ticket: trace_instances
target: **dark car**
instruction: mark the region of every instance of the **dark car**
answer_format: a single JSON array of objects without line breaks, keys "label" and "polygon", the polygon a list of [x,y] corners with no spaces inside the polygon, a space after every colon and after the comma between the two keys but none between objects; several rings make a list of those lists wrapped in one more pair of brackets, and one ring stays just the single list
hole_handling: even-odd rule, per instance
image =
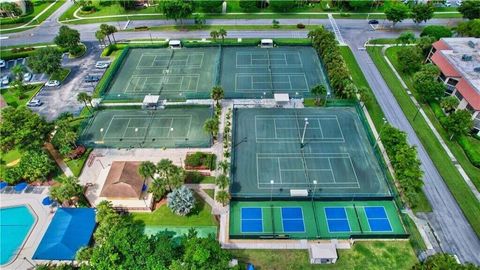
[{"label": "dark car", "polygon": [[374,19],[371,20],[370,19],[368,23],[371,24],[379,24],[379,21]]},{"label": "dark car", "polygon": [[87,75],[84,79],[84,82],[89,83],[98,82],[100,79],[100,77],[98,76]]}]

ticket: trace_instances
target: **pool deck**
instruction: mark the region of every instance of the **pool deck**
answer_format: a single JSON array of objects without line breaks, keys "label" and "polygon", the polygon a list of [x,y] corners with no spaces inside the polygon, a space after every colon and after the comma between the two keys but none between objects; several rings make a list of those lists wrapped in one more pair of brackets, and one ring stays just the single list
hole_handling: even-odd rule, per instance
[{"label": "pool deck", "polygon": [[31,230],[27,236],[19,252],[13,260],[9,263],[0,267],[2,270],[15,269],[32,269],[36,263],[31,259],[53,217],[50,207],[42,204],[42,200],[48,195],[48,188],[44,188],[42,192],[37,194],[30,193],[12,194],[8,194],[2,193],[0,197],[0,206],[3,207],[27,205],[35,218],[35,222]]}]

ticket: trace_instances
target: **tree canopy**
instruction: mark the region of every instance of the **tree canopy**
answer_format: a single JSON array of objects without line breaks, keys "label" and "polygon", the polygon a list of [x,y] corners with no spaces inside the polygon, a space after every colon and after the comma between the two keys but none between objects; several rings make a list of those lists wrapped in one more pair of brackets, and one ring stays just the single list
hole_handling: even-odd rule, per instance
[{"label": "tree canopy", "polygon": [[463,36],[480,38],[480,19],[475,19],[468,21],[459,23],[456,30],[459,35]]},{"label": "tree canopy", "polygon": [[162,11],[168,19],[174,19],[175,21],[180,20],[181,24],[183,24],[183,19],[188,17],[189,16],[193,13],[193,7],[191,3],[191,2],[186,1],[182,0],[167,0],[161,2],[161,7]]},{"label": "tree canopy", "polygon": [[38,149],[43,145],[47,138],[47,136],[51,129],[51,125],[46,122],[42,117],[32,112],[27,107],[20,107],[16,108],[12,107],[7,107],[2,110],[2,120],[0,123],[0,149],[5,152],[15,148],[22,150],[33,149]]},{"label": "tree canopy", "polygon": [[444,253],[437,253],[437,254],[430,256],[424,261],[418,263],[412,267],[412,270],[441,270],[445,269],[464,270],[476,270],[480,269],[480,268],[472,264],[468,263],[463,265],[458,263],[452,255]]},{"label": "tree canopy", "polygon": [[421,98],[424,102],[428,102],[433,101],[443,96],[445,89],[445,85],[437,80],[438,74],[439,76],[439,71],[437,67],[431,64],[423,66],[419,72],[415,73],[413,77],[414,85],[415,90],[420,94]]},{"label": "tree canopy", "polygon": [[41,180],[45,180],[50,173],[55,169],[55,165],[53,161],[50,157],[45,151],[41,150],[29,150],[23,154],[18,165],[19,171],[21,175],[22,179],[30,181]]},{"label": "tree canopy", "polygon": [[428,36],[435,38],[435,40],[439,40],[440,38],[447,37],[451,37],[453,34],[450,28],[440,25],[431,25],[424,27],[420,35],[421,37]]},{"label": "tree canopy", "polygon": [[55,199],[61,203],[65,201],[69,201],[72,197],[83,198],[83,187],[81,186],[77,177],[69,176],[62,176],[59,181],[60,183],[56,185],[51,187],[50,191],[50,195]]},{"label": "tree canopy", "polygon": [[68,50],[70,54],[75,55],[76,55],[81,51],[80,42],[80,34],[77,30],[69,28],[68,26],[64,25],[62,25],[59,30],[58,34],[54,39],[55,44],[59,46]]},{"label": "tree canopy", "polygon": [[415,46],[409,46],[407,47],[401,47],[397,52],[397,57],[400,70],[405,73],[409,74],[418,71],[421,67],[423,59],[423,56],[419,48]]},{"label": "tree canopy", "polygon": [[476,0],[464,0],[458,8],[458,11],[462,14],[463,18],[471,20],[476,19],[480,19],[480,1]]},{"label": "tree canopy", "polygon": [[28,59],[28,65],[34,72],[39,73],[45,73],[50,75],[54,73],[59,70],[60,70],[61,66],[61,60],[62,54],[57,48],[51,47],[41,48],[36,50]]},{"label": "tree canopy", "polygon": [[298,3],[294,0],[270,0],[269,3],[271,8],[275,11],[282,12],[291,11],[291,9],[295,8],[297,4]]},{"label": "tree canopy", "polygon": [[394,27],[398,22],[404,21],[403,20],[408,18],[409,14],[409,9],[406,5],[399,3],[398,4],[394,4],[386,8],[385,9],[385,15],[387,19],[387,20],[392,21]]},{"label": "tree canopy", "polygon": [[414,5],[411,11],[411,16],[413,21],[418,24],[418,23],[425,22],[429,20],[433,17],[435,9],[433,5],[429,3],[427,4],[423,3],[419,3],[415,5]]},{"label": "tree canopy", "polygon": [[472,130],[473,126],[472,114],[466,110],[457,110],[448,116],[445,122],[445,126],[449,134],[451,139],[459,137],[463,135],[466,135]]}]

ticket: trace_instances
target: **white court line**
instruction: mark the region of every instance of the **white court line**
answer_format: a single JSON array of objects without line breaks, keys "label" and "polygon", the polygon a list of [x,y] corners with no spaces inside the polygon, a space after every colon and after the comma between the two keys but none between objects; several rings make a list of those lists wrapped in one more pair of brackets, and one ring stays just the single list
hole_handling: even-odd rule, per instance
[{"label": "white court line", "polygon": [[328,162],[330,169],[331,172],[333,177],[333,182],[336,183],[336,179],[334,173],[333,172],[333,168],[331,164],[330,158],[326,158],[328,159]]},{"label": "white court line", "polygon": [[131,120],[130,118],[127,123],[126,127],[123,133],[122,138],[124,138],[129,126],[129,124]]},{"label": "white court line", "polygon": [[[235,92],[252,92],[269,91],[273,90],[269,88],[254,89],[252,84],[252,89],[243,89],[238,87],[238,78],[251,78],[255,77],[266,78],[270,76],[270,73],[235,73]],[[274,90],[277,91],[286,91],[309,92],[309,85],[305,73],[271,73],[272,77],[275,76],[282,78],[286,76],[290,77],[293,76],[299,76],[303,77],[305,84],[305,88],[302,89],[296,86],[294,90],[290,84],[290,89],[284,89],[276,87]],[[268,81],[262,82],[255,83],[258,84],[263,84],[268,83]],[[277,82],[280,83],[287,83],[285,82]]]},{"label": "white court line", "polygon": [[[303,207],[299,206],[288,206],[286,207],[281,207],[280,213],[282,222],[282,232],[287,233],[304,233],[306,232],[306,228],[304,218],[303,211]],[[283,224],[285,220],[301,220],[303,224],[303,231],[292,231],[286,232]],[[285,208],[291,208],[298,209],[298,207],[301,211],[301,218],[289,218],[287,219],[283,218],[283,209],[287,209]]]},{"label": "white court line", "polygon": [[[345,207],[324,207],[324,213],[325,219],[327,223],[327,228],[329,233],[345,233],[349,232],[352,233],[352,230],[348,218],[347,212]],[[330,231],[330,227],[328,224],[328,220],[347,220],[348,227],[349,231],[342,231],[332,232]],[[340,209],[340,208],[344,210],[345,216],[345,218],[333,218],[331,219],[326,216],[326,208],[332,209],[333,208]]]}]

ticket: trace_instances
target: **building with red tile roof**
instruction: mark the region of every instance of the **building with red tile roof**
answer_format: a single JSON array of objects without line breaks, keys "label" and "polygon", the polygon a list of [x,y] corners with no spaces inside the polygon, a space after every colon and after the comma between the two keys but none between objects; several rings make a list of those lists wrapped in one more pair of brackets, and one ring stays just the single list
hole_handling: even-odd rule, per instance
[{"label": "building with red tile roof", "polygon": [[446,86],[446,95],[451,95],[456,97],[460,102],[457,109],[465,109],[471,112],[474,123],[474,130],[480,135],[480,38],[467,38],[443,38],[433,44],[432,48],[428,56],[427,61],[436,65],[440,70],[439,80],[443,82]]}]

